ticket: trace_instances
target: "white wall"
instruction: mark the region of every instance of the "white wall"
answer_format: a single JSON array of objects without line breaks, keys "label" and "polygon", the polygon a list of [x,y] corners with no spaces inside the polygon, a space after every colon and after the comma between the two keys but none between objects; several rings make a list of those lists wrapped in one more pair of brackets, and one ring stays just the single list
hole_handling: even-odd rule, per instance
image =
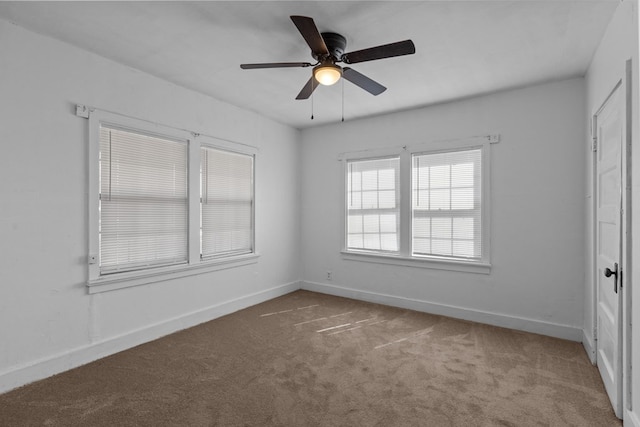
[{"label": "white wall", "polygon": [[[584,79],[576,78],[437,106],[316,128],[303,130],[302,165],[303,169],[302,194],[303,286],[309,289],[370,300],[577,340],[581,339],[584,280],[584,155],[585,148]],[[338,153],[490,134],[501,134],[501,142],[492,146],[491,253],[492,272],[488,275],[376,264],[343,260],[341,256],[343,214],[340,209],[341,191],[341,163],[337,161]],[[326,271],[332,271],[332,281],[326,280]]]},{"label": "white wall", "polygon": [[[306,130],[302,133],[264,118],[20,28],[0,20],[0,384],[0,392],[176,330],[297,288],[301,274],[307,288],[579,340],[592,323],[591,298],[584,249],[590,238],[585,237],[588,187],[587,117],[618,76],[627,57],[634,57],[634,111],[638,111],[638,60],[637,0],[623,1],[585,78],[557,82],[406,112]],[[259,147],[257,175],[257,244],[262,255],[258,264],[149,285],[92,295],[87,295],[87,122],[73,114],[76,102],[252,145]],[[346,261],[341,258],[340,166],[338,153],[486,134],[501,133],[502,139],[492,150],[492,274],[484,275]],[[640,211],[640,171],[634,170],[634,210]],[[640,367],[640,329],[636,328],[633,353],[635,365]],[[634,164],[639,165],[638,122],[634,120]],[[634,216],[634,241],[640,239],[640,216]],[[640,392],[633,399],[635,418],[640,407]],[[640,370],[634,370],[634,385],[640,390]],[[634,307],[640,307],[640,292],[634,293]],[[640,251],[634,251],[634,265],[640,265]],[[333,281],[326,281],[326,271],[332,271]]]},{"label": "white wall", "polygon": [[[0,392],[110,353],[298,288],[300,236],[299,228],[299,131],[250,113],[0,20]],[[88,121],[74,115],[76,102],[131,116],[259,147],[256,177],[257,243],[261,256],[257,264],[148,285],[91,295],[87,294],[88,194]]]},{"label": "white wall", "polygon": [[[632,257],[632,264],[625,267],[625,281],[627,285],[623,290],[623,306],[636,308],[630,310],[635,325],[640,325],[640,291],[632,289],[638,282],[638,272],[640,272],[640,252],[636,244],[640,241],[640,199],[640,137],[639,139],[640,123],[638,117],[638,99],[640,95],[639,81],[638,24],[638,0],[626,0],[621,2],[593,58],[585,78],[587,99],[586,106],[586,115],[588,119],[592,117],[618,82],[625,77],[625,64],[628,59],[632,59],[632,121],[631,125],[632,143]],[[590,225],[593,221],[592,198],[593,163],[591,153],[587,152],[585,158],[586,170],[587,220],[585,253],[586,267],[584,319],[585,346],[594,361],[593,329],[595,325],[593,273],[591,258],[593,231]],[[632,401],[627,401],[625,388],[625,407],[628,411],[624,413],[625,424],[640,427],[640,370],[634,368],[631,384],[633,391]],[[630,334],[634,340],[629,347],[631,351],[631,364],[636,367],[640,365],[640,328],[636,327]],[[625,342],[623,365],[627,365],[628,348]],[[590,144],[590,138],[586,138],[584,144]]]}]

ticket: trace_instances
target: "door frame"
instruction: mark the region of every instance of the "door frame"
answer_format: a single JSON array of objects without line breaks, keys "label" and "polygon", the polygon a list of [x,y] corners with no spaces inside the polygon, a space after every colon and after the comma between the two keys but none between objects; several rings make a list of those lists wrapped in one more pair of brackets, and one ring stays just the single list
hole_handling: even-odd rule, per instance
[{"label": "door frame", "polygon": [[[622,101],[624,110],[623,115],[624,124],[623,129],[624,135],[621,150],[621,206],[622,212],[620,224],[621,252],[619,261],[620,267],[620,286],[621,300],[619,308],[619,320],[622,325],[622,334],[620,338],[619,349],[622,360],[621,380],[622,384],[621,405],[622,409],[620,415],[624,420],[624,415],[631,405],[631,337],[631,248],[631,187],[632,97],[632,64],[630,59],[626,61],[625,75],[616,82],[612,89],[591,115],[591,144],[597,133],[597,117],[616,90],[621,90],[620,96],[624,97]],[[597,360],[598,340],[596,335],[598,318],[597,249],[596,245],[597,219],[597,152],[590,145],[592,171],[591,188],[591,223],[589,224],[591,231],[590,252],[589,256],[591,280],[590,281],[592,300],[591,308],[592,312],[591,336],[592,346],[589,356],[594,366]]]}]

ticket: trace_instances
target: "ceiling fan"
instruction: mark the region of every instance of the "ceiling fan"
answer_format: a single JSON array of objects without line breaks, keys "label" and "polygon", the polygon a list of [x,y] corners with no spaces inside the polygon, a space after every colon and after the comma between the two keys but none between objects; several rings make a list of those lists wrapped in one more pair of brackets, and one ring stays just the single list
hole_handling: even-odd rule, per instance
[{"label": "ceiling fan", "polygon": [[411,39],[356,51],[345,53],[346,39],[342,35],[331,32],[319,32],[312,18],[303,16],[289,16],[310,48],[312,56],[317,62],[313,64],[308,62],[288,62],[245,64],[239,65],[243,69],[281,68],[300,67],[313,67],[313,75],[308,81],[295,99],[308,99],[319,84],[326,85],[331,85],[335,83],[342,77],[373,95],[378,95],[386,90],[384,86],[349,67],[341,67],[335,64],[340,62],[350,64],[411,54],[415,54],[415,47]]}]

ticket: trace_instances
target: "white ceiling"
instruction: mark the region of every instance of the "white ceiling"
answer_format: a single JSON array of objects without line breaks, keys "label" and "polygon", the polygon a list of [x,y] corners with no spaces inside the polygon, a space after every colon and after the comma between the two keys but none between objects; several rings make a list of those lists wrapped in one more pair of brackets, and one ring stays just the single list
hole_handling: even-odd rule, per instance
[{"label": "white ceiling", "polygon": [[[344,114],[346,120],[444,102],[486,93],[584,74],[619,0],[539,1],[475,1],[366,1],[156,2],[0,2],[0,17],[32,30],[61,40],[180,85],[299,128],[340,121],[344,86]],[[347,52],[411,38],[417,47],[414,55],[355,64],[353,68],[386,86],[389,90],[376,97],[347,82],[317,89],[313,96],[314,120],[310,120],[312,100],[298,101],[294,99],[311,74],[311,68],[240,70],[239,63],[270,62],[314,62],[307,45],[290,19],[290,15],[312,16],[319,30],[338,32],[347,38]]]}]

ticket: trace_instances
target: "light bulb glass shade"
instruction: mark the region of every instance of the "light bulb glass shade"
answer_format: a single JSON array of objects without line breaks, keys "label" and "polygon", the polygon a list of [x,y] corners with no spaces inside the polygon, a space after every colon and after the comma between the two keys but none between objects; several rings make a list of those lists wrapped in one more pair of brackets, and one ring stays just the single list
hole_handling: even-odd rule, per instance
[{"label": "light bulb glass shade", "polygon": [[334,64],[323,64],[314,68],[313,74],[317,82],[323,85],[327,85],[327,86],[335,84],[339,80],[341,76],[341,68]]}]

